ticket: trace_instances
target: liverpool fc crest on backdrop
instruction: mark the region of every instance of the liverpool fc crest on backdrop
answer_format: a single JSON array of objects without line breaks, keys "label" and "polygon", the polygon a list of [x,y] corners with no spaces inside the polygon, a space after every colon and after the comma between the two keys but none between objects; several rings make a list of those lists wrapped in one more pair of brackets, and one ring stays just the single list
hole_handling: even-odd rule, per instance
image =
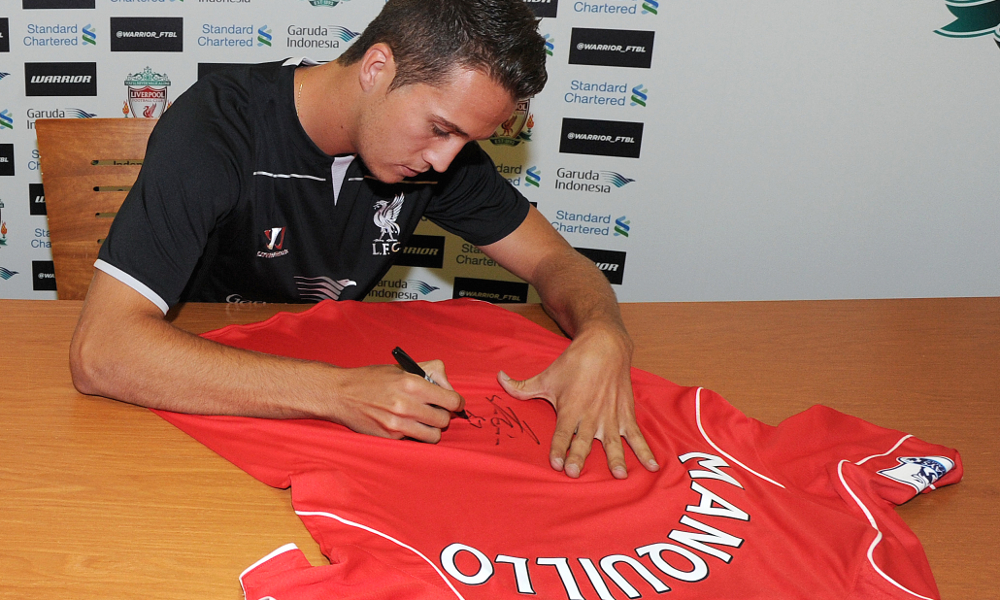
[{"label": "liverpool fc crest on backdrop", "polygon": [[169,105],[167,97],[167,87],[171,85],[169,78],[164,74],[155,73],[147,66],[142,72],[128,75],[124,82],[128,89],[128,98],[122,112],[128,117],[147,118],[159,118],[162,113]]}]

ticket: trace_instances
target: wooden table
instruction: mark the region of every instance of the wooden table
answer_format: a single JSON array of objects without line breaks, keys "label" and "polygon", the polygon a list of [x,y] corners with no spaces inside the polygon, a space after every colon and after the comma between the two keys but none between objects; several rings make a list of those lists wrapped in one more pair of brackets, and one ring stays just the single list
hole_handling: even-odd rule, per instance
[{"label": "wooden table", "polygon": [[[289,494],[258,482],[146,410],[102,398],[79,395],[72,387],[67,365],[68,342],[81,306],[80,302],[2,300],[0,310],[0,598],[36,599],[69,598],[243,598],[237,578],[243,569],[284,543],[295,542],[315,565],[326,561],[291,508]],[[1000,598],[1000,298],[956,299],[795,302],[623,304],[624,317],[637,345],[634,365],[682,384],[713,388],[746,413],[772,424],[817,402],[961,451],[966,471],[963,483],[926,494],[898,510],[922,541],[945,600]],[[192,305],[181,308],[174,323],[199,333],[233,322],[255,322],[292,306]],[[537,305],[512,308],[553,328]]]}]

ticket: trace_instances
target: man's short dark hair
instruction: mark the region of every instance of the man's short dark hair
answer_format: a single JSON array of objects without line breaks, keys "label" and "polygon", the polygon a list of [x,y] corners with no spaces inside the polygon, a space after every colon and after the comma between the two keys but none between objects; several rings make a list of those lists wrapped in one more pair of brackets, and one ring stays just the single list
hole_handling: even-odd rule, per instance
[{"label": "man's short dark hair", "polygon": [[541,91],[546,81],[544,40],[537,30],[538,20],[523,0],[389,0],[380,13],[368,26],[361,35],[337,60],[342,66],[357,63],[369,48],[376,43],[386,43],[392,50],[397,71],[390,90],[412,83],[435,85],[445,82],[457,67],[481,71],[510,93],[514,99],[526,99]]}]

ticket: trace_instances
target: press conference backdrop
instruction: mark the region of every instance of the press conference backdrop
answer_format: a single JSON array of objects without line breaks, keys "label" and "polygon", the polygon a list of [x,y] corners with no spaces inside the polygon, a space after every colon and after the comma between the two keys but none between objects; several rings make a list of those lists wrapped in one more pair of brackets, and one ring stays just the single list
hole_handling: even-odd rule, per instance
[{"label": "press conference backdrop", "polygon": [[[1000,295],[1000,0],[844,0],[824,3],[795,1],[531,0],[547,42],[549,85],[482,143],[502,175],[530,199],[568,241],[602,268],[622,301],[678,301]],[[7,0],[0,16],[0,298],[55,298],[55,289],[34,125],[36,118],[155,118],[202,75],[229,64],[263,62],[301,55],[326,62],[340,55],[384,4],[381,0]],[[401,260],[369,297],[374,300],[475,297],[493,301],[537,301],[537,295],[470,245],[425,221],[407,247],[373,242],[373,252],[398,252]],[[261,233],[261,245],[277,242]]]}]

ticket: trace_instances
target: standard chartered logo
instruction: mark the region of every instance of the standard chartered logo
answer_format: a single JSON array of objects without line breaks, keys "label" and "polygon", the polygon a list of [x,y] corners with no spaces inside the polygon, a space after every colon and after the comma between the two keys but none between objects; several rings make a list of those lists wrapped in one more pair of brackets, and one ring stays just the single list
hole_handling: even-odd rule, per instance
[{"label": "standard chartered logo", "polygon": [[545,43],[545,51],[548,56],[553,56],[554,50],[554,39],[548,33],[543,36]]},{"label": "standard chartered logo", "polygon": [[648,98],[647,94],[648,90],[641,84],[633,87],[632,90],[631,103],[630,101],[631,106],[637,106],[646,107],[646,102]]},{"label": "standard chartered logo", "polygon": [[[53,25],[43,25],[31,23],[26,26],[27,33],[22,40],[23,45],[28,47],[41,46],[78,46],[82,40],[82,45],[96,45],[96,31],[91,24],[80,26],[76,24],[70,25],[57,24]],[[80,37],[75,36],[79,33]]]},{"label": "standard chartered logo", "polygon": [[0,112],[0,129],[13,129],[13,116],[7,108]]},{"label": "standard chartered logo", "polygon": [[658,0],[638,0],[611,2],[589,2],[582,0],[577,0],[573,5],[573,10],[578,13],[607,14],[637,15],[637,8],[641,5],[643,15],[656,15],[659,5]]},{"label": "standard chartered logo", "polygon": [[569,90],[562,95],[564,103],[624,107],[629,106],[642,108],[646,106],[648,99],[648,90],[642,83],[631,86],[631,95],[629,84],[623,81],[591,80],[572,79],[569,83]]},{"label": "standard chartered logo", "polygon": [[272,35],[272,31],[266,25],[262,25],[257,31],[258,36],[257,39],[257,46],[266,46],[270,47],[272,45],[271,41],[273,36]]},{"label": "standard chartered logo", "polygon": [[527,169],[525,177],[525,186],[540,187],[541,176],[541,172],[536,166],[532,166]]},{"label": "standard chartered logo", "polygon": [[630,225],[631,221],[624,215],[614,219],[612,227],[612,214],[578,213],[558,210],[555,215],[555,219],[550,222],[558,232],[607,237],[612,236],[629,238]]}]

